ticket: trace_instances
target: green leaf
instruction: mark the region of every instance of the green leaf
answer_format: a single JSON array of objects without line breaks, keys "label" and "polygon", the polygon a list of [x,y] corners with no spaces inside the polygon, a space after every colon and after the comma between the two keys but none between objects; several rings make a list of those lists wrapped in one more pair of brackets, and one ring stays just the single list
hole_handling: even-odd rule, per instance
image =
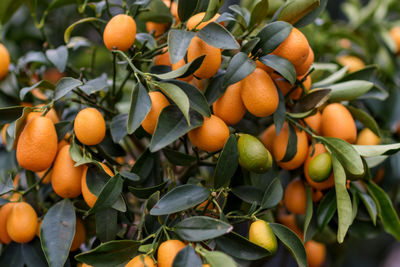
[{"label": "green leaf", "polygon": [[369,65],[360,70],[350,73],[346,73],[346,75],[339,81],[341,82],[355,80],[365,80],[369,81],[376,71],[378,66],[376,65]]},{"label": "green leaf", "polygon": [[49,266],[63,266],[68,257],[71,244],[74,237],[76,218],[74,208],[70,200],[68,199],[64,199],[50,208],[44,217],[40,230],[40,235],[41,245]]},{"label": "green leaf", "polygon": [[207,199],[210,194],[210,190],[206,188],[197,186],[195,185],[188,184],[180,186],[174,188],[161,198],[154,207],[150,210],[150,214],[154,216],[165,215],[174,213],[188,209],[199,204]]},{"label": "green leaf", "polygon": [[32,89],[39,88],[45,88],[47,89],[54,90],[55,88],[54,84],[51,83],[45,80],[42,80],[37,83],[33,85],[30,87],[25,87],[20,90],[20,94],[19,95],[21,100],[23,100],[27,93],[31,91]]},{"label": "green leaf", "polygon": [[229,224],[217,219],[205,216],[193,216],[185,219],[177,223],[173,228],[174,232],[175,232],[184,240],[192,242],[197,242],[201,241],[215,238],[230,232],[234,228]]},{"label": "green leaf", "polygon": [[147,148],[144,153],[142,153],[133,166],[131,170],[131,172],[137,174],[141,179],[145,180],[150,174],[153,169],[154,168],[156,155],[151,153]]},{"label": "green leaf", "polygon": [[373,198],[378,208],[378,214],[383,224],[383,226],[386,232],[392,235],[400,242],[400,221],[398,216],[389,197],[384,190],[383,190],[372,181],[368,181],[367,186],[368,192]]},{"label": "green leaf", "polygon": [[290,124],[288,126],[289,133],[288,136],[288,141],[285,154],[281,161],[282,162],[287,162],[294,158],[297,152],[297,135],[294,127]]},{"label": "green leaf", "polygon": [[[23,258],[25,261],[26,266],[30,267],[31,266],[35,266],[33,267],[40,266],[48,266],[45,256],[41,247],[40,241],[39,239],[35,239],[28,243],[20,244],[23,256]],[[13,264],[12,264],[11,266],[17,266]],[[2,266],[1,263],[0,261],[0,266]]]},{"label": "green leaf", "polygon": [[10,175],[1,175],[0,178],[0,195],[2,195],[13,190],[14,190],[14,186],[12,176]]},{"label": "green leaf", "polygon": [[178,0],[178,14],[180,21],[184,22],[190,18],[194,13],[199,2],[199,0]]},{"label": "green leaf", "polygon": [[102,210],[107,209],[113,206],[121,195],[123,186],[123,180],[120,175],[117,174],[117,175],[110,179],[108,181],[102,189],[99,195],[98,194],[98,198],[93,207],[89,210],[89,214]]},{"label": "green leaf", "polygon": [[354,100],[361,96],[367,92],[375,86],[372,82],[360,80],[352,80],[354,81],[349,81],[335,84],[328,87],[331,89],[331,94],[330,99],[331,101],[338,102],[348,100]]},{"label": "green leaf", "polygon": [[23,115],[24,107],[22,106],[13,106],[15,107],[10,107],[0,108],[0,124],[3,124],[10,123],[16,120],[22,116]]},{"label": "green leaf", "polygon": [[255,70],[256,66],[255,62],[248,57],[248,55],[242,52],[238,52],[235,56],[232,57],[231,61],[230,61],[223,79],[223,87],[226,87],[232,84],[234,84],[242,80],[249,75]]},{"label": "green leaf", "polygon": [[268,209],[274,207],[282,200],[283,194],[283,188],[280,180],[279,177],[275,177],[269,184],[266,189],[262,199],[261,206],[264,209]]},{"label": "green leaf", "polygon": [[379,137],[380,135],[380,131],[379,127],[373,117],[364,111],[351,106],[346,106],[348,110],[349,110],[353,117],[355,119],[361,122],[364,126],[368,128],[373,132]]},{"label": "green leaf", "polygon": [[24,5],[25,0],[1,0],[0,3],[0,24],[4,25],[5,23],[9,21],[14,14],[20,7],[23,3]]},{"label": "green leaf", "polygon": [[240,47],[235,38],[227,29],[218,23],[214,22],[210,22],[196,34],[196,35],[208,44],[214,47],[222,49],[239,49]]},{"label": "green leaf", "polygon": [[336,153],[332,153],[332,159],[334,178],[335,181],[336,199],[338,215],[338,226],[337,239],[339,243],[343,243],[344,239],[349,228],[353,220],[352,217],[352,205],[350,197],[347,191],[346,184],[346,175],[343,167],[339,161]]},{"label": "green leaf", "polygon": [[151,21],[161,23],[171,23],[172,21],[172,16],[168,7],[164,4],[162,0],[152,0],[148,6],[147,5],[147,10],[139,13],[138,18],[139,20],[144,21]]},{"label": "green leaf", "polygon": [[119,143],[128,133],[127,134],[128,117],[129,115],[125,113],[121,114],[119,114],[113,118],[110,124],[110,128],[111,136],[113,140],[115,143]]},{"label": "green leaf", "polygon": [[[176,29],[171,29],[168,34],[168,49],[171,62],[173,64],[177,63],[180,60],[185,56],[186,52],[191,41],[195,34],[194,32]],[[180,2],[179,0],[178,9],[181,2],[185,3],[185,2],[189,3],[197,2],[195,1],[188,1],[186,0],[182,1],[182,0]]]},{"label": "green leaf", "polygon": [[139,81],[133,89],[131,94],[130,105],[130,109],[128,114],[127,127],[127,134],[131,134],[139,128],[142,122],[150,111],[152,105],[150,97],[145,88]]},{"label": "green leaf", "polygon": [[107,76],[104,72],[102,75],[94,79],[92,79],[88,81],[82,86],[80,88],[82,91],[89,95],[93,94],[99,91],[105,91],[108,87],[107,80]]},{"label": "green leaf", "polygon": [[225,1],[226,0],[210,0],[207,8],[206,13],[202,21],[207,21],[214,17],[214,15],[218,13],[218,11]]},{"label": "green leaf", "polygon": [[261,23],[267,16],[269,11],[269,7],[268,0],[259,0],[254,6],[251,12],[250,21],[248,27],[250,28],[257,24]]},{"label": "green leaf", "polygon": [[313,216],[313,209],[312,192],[310,186],[306,186],[306,211],[304,225],[303,231],[305,239],[304,237],[304,242],[308,241],[307,236],[307,232],[311,222],[311,220]]},{"label": "green leaf", "polygon": [[104,209],[99,211],[95,213],[96,231],[96,235],[100,240],[102,242],[106,242],[114,240],[118,230],[118,226],[117,222],[118,218],[118,213],[115,209],[109,208],[108,209]]},{"label": "green leaf", "polygon": [[244,42],[242,43],[241,52],[245,53],[247,55],[251,53],[251,52],[260,40],[260,38],[256,37],[254,37],[252,38],[246,42]]},{"label": "green leaf", "polygon": [[393,143],[395,144],[381,145],[353,145],[353,147],[361,156],[366,157],[372,157],[384,155],[391,155],[397,153],[400,149],[400,143]]},{"label": "green leaf", "polygon": [[175,106],[169,106],[163,109],[159,117],[158,122],[150,143],[150,151],[154,152],[159,150],[170,144],[191,130],[201,125],[204,119],[197,113],[193,111],[190,112],[190,117],[191,123],[189,126],[181,111]]},{"label": "green leaf", "polygon": [[262,202],[263,198],[263,194],[264,192],[260,189],[256,187],[248,185],[240,185],[231,189],[232,193],[242,200],[250,204],[254,203],[255,202],[260,205]]},{"label": "green leaf", "polygon": [[121,171],[120,174],[122,177],[134,182],[140,181],[140,177],[136,174],[131,172],[125,171]]},{"label": "green leaf", "polygon": [[286,119],[286,113],[285,98],[281,90],[276,90],[278,91],[279,101],[277,110],[275,111],[273,115],[273,119],[276,129],[276,134],[277,136],[280,132],[283,126]]},{"label": "green leaf", "polygon": [[25,259],[22,250],[22,244],[21,244],[13,242],[6,246],[6,247],[0,256],[0,266],[25,267],[24,262]]},{"label": "green leaf", "polygon": [[309,93],[300,99],[294,106],[292,110],[292,112],[299,113],[303,113],[319,107],[323,105],[330,97],[331,90],[329,89],[314,89],[310,91],[309,92]]},{"label": "green leaf", "polygon": [[373,199],[367,194],[358,190],[357,191],[357,192],[359,196],[367,210],[369,214],[374,225],[376,225],[376,219],[378,211],[377,212],[377,207]]},{"label": "green leaf", "polygon": [[317,82],[313,83],[312,87],[314,88],[325,87],[329,86],[342,79],[346,75],[348,68],[346,67],[344,67],[339,70],[335,72],[329,76],[322,80]]},{"label": "green leaf", "polygon": [[100,244],[98,247],[89,251],[81,253],[75,256],[75,260],[91,265],[98,267],[106,267],[122,265],[132,259],[132,256],[136,254],[138,249],[141,244],[139,241],[125,240],[116,240]]},{"label": "green leaf", "polygon": [[66,44],[68,44],[72,32],[77,25],[82,24],[88,22],[95,22],[93,21],[101,22],[105,24],[107,23],[107,22],[98,18],[92,17],[87,17],[89,18],[84,18],[77,21],[72,24],[65,30],[64,35],[64,40]]},{"label": "green leaf", "polygon": [[54,94],[54,101],[56,101],[60,99],[66,95],[71,91],[76,88],[84,84],[79,80],[69,77],[64,77],[57,83]]},{"label": "green leaf", "polygon": [[292,29],[292,25],[282,21],[277,21],[266,25],[257,35],[260,40],[255,47],[252,52],[253,55],[257,53],[260,49],[261,53],[260,56],[266,55],[274,51],[289,35]]},{"label": "green leaf", "polygon": [[308,25],[315,21],[320,14],[325,10],[328,0],[320,0],[320,3],[318,7],[313,10],[296,22],[294,26],[298,28],[300,28]]},{"label": "green leaf", "polygon": [[286,2],[281,11],[278,17],[278,20],[285,21],[290,22],[288,23],[294,24],[306,15],[311,11],[319,6],[320,2],[320,0],[291,0]]},{"label": "green leaf", "polygon": [[158,74],[151,74],[151,75],[163,80],[167,79],[171,79],[181,77],[186,77],[194,73],[201,65],[205,57],[205,55],[203,55],[199,57],[179,68],[175,70],[166,73]]},{"label": "green leaf", "polygon": [[45,53],[50,62],[61,72],[64,72],[67,64],[68,56],[68,50],[66,46],[59,46],[58,48],[54,49],[47,49]]},{"label": "green leaf", "polygon": [[260,259],[270,255],[270,253],[265,249],[251,242],[247,239],[236,233],[232,231],[229,233],[220,237],[215,240],[217,245],[218,249],[220,249],[224,252],[236,258],[252,261]]},{"label": "green leaf", "polygon": [[175,257],[173,262],[172,267],[183,267],[187,266],[196,267],[200,267],[202,266],[202,262],[200,258],[196,253],[196,252],[193,248],[193,247],[188,245],[179,251],[177,255]]},{"label": "green leaf", "polygon": [[275,55],[270,54],[260,57],[259,60],[260,62],[269,67],[270,67],[280,74],[284,78],[293,86],[296,81],[296,71],[292,63],[286,59]]},{"label": "green leaf", "polygon": [[193,163],[197,160],[195,156],[189,155],[169,148],[165,148],[161,151],[163,151],[163,153],[169,162],[175,165],[180,166],[187,166]]},{"label": "green leaf", "polygon": [[334,190],[330,190],[323,198],[320,203],[317,210],[317,220],[319,228],[322,231],[325,227],[330,221],[333,217],[337,209],[336,200],[336,195]]},{"label": "green leaf", "polygon": [[233,176],[237,168],[238,164],[238,156],[239,158],[237,142],[235,135],[231,134],[228,139],[223,148],[218,160],[214,173],[214,187],[219,188],[225,186],[230,180]]},{"label": "green leaf", "polygon": [[212,266],[210,267],[222,267],[220,266],[229,267],[238,267],[237,263],[230,257],[224,253],[217,251],[205,251],[204,254],[204,256],[209,264]]},{"label": "green leaf", "polygon": [[274,233],[283,244],[287,247],[290,252],[294,257],[296,259],[297,263],[300,267],[304,267],[308,266],[307,263],[307,258],[304,246],[302,242],[299,238],[298,235],[291,230],[285,226],[280,224],[274,223],[269,223],[269,224],[272,229]]},{"label": "green leaf", "polygon": [[158,191],[160,191],[165,187],[168,182],[169,181],[165,181],[160,184],[154,186],[143,188],[134,187],[130,186],[128,187],[131,192],[137,197],[142,199],[146,199],[148,198],[154,193]]},{"label": "green leaf", "polygon": [[222,96],[225,91],[225,89],[222,85],[224,77],[224,74],[220,73],[222,74],[217,74],[213,77],[211,78],[207,87],[205,91],[205,96],[209,104],[210,105],[211,105],[221,96]]}]

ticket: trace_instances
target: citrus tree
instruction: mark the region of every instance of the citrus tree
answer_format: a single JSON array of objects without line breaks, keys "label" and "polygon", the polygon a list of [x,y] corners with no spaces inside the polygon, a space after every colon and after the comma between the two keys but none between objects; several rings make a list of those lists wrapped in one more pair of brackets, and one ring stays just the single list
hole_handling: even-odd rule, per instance
[{"label": "citrus tree", "polygon": [[[2,244],[0,266],[160,266],[238,266],[244,264],[259,266],[273,258],[281,244],[289,250],[299,266],[322,266],[326,260],[327,245],[346,242],[348,235],[361,236],[385,231],[400,241],[400,222],[392,201],[397,195],[388,193],[379,186],[383,174],[379,170],[400,147],[392,138],[386,122],[367,108],[388,98],[389,91],[384,89],[389,73],[381,80],[371,72],[375,67],[352,65],[337,56],[340,51],[323,47],[312,34],[321,31],[317,36],[329,35],[335,26],[323,13],[327,0],[249,1],[236,5],[215,0],[205,1],[194,0],[80,1],[67,0],[39,1],[4,0],[0,4],[0,21],[5,32],[0,49],[0,122],[3,126],[0,168],[0,240]],[[35,26],[29,46],[10,34],[25,22],[10,20],[14,12],[28,16]],[[345,68],[325,62],[335,60]],[[313,22],[325,18],[326,25]],[[393,80],[387,83],[393,89]]]}]

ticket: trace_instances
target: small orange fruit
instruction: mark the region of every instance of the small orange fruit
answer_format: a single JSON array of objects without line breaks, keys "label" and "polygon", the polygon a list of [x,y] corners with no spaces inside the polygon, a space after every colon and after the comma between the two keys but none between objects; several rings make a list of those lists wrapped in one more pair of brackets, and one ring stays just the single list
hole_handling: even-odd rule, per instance
[{"label": "small orange fruit", "polygon": [[155,267],[156,265],[151,257],[147,255],[137,255],[130,261],[124,266],[127,267]]},{"label": "small orange fruit", "polygon": [[80,218],[76,217],[75,232],[74,236],[70,249],[70,251],[75,251],[85,242],[86,238],[86,232],[85,227],[83,223]]},{"label": "small orange fruit", "polygon": [[79,166],[75,167],[75,163],[72,159],[69,152],[70,144],[62,148],[59,152],[57,156],[53,166],[51,180],[53,188],[57,195],[64,198],[73,198],[79,196],[81,193],[81,181],[83,166]]},{"label": "small orange fruit", "polygon": [[316,242],[317,241],[310,240],[304,244],[307,256],[307,262],[309,267],[318,267],[322,266],[325,261],[326,255],[326,247],[324,244]]},{"label": "small orange fruit", "polygon": [[154,60],[154,65],[159,65],[172,66],[170,59],[169,52],[167,48],[165,48],[164,50],[163,48],[163,53],[156,56]]},{"label": "small orange fruit", "polygon": [[297,179],[292,180],[287,186],[285,190],[284,197],[283,201],[288,211],[289,211],[296,214],[305,214],[306,210],[306,205],[307,201],[306,192],[303,182],[299,178],[295,178]]},{"label": "small orange fruit", "polygon": [[246,108],[249,112],[255,116],[259,117],[263,117],[268,116],[274,113],[278,107],[279,101],[279,97],[278,92],[274,83],[269,75],[262,69],[256,68],[253,73],[249,75],[241,81],[241,97],[244,104]]},{"label": "small orange fruit", "polygon": [[[278,74],[272,72],[271,76],[279,89],[280,89],[284,96],[285,95],[286,95],[291,91],[290,97],[295,100],[299,99],[301,96],[303,92],[303,88],[299,85],[294,89],[292,90],[293,87],[288,81]],[[306,93],[311,87],[311,78],[312,77],[308,76],[307,77],[303,83],[304,89],[305,87]],[[301,81],[303,77],[297,77],[297,79]]]},{"label": "small orange fruit", "polygon": [[226,124],[231,125],[237,124],[243,117],[246,113],[246,109],[242,101],[241,96],[241,82],[234,83],[236,84],[228,86],[224,94],[218,99],[216,101],[213,105],[213,110],[215,115],[222,119]]},{"label": "small orange fruit", "polygon": [[[52,170],[51,170],[41,182],[44,184],[49,184],[51,182]],[[37,174],[39,179],[42,179],[44,175],[47,171],[49,169],[46,169],[46,170],[38,172],[35,173]]]},{"label": "small orange fruit", "polygon": [[[46,117],[52,120],[53,123],[55,124],[59,122],[59,119],[56,112],[52,107],[47,113],[45,116]],[[43,111],[41,112],[31,112],[27,115],[26,119],[26,123],[30,122],[33,118],[41,116],[45,112]],[[40,104],[42,105],[37,105],[36,108],[40,108],[44,106],[44,104]]]},{"label": "small orange fruit", "polygon": [[356,141],[357,135],[357,131],[356,127],[355,122],[351,114],[346,107],[341,104],[337,103],[333,103],[326,106],[322,113],[322,136],[334,137],[339,138],[348,142],[352,144]]},{"label": "small orange fruit", "polygon": [[7,231],[7,220],[10,213],[15,203],[11,202],[9,202],[1,207],[0,210],[0,242],[4,244],[9,244],[11,241],[11,239]]},{"label": "small orange fruit", "polygon": [[222,149],[224,145],[229,137],[229,129],[223,120],[218,117],[212,114],[210,118],[204,117],[203,125],[192,130],[188,132],[188,137],[192,144],[198,148],[205,151],[210,152],[214,152]]},{"label": "small orange fruit", "polygon": [[320,112],[318,110],[314,115],[307,117],[304,120],[307,125],[317,134],[320,134],[321,132],[322,120],[322,116]]},{"label": "small orange fruit", "polygon": [[21,167],[34,172],[42,171],[50,167],[57,153],[57,134],[53,122],[48,118],[39,116],[33,119],[26,125],[18,139],[17,150],[17,161]]},{"label": "small orange fruit", "polygon": [[391,28],[389,32],[389,34],[396,46],[396,53],[398,53],[400,49],[400,26],[396,26],[392,28]]},{"label": "small orange fruit", "polygon": [[34,209],[28,203],[24,202],[19,202],[14,204],[10,213],[7,219],[7,231],[11,239],[12,240],[18,243],[26,243],[31,241],[35,237],[37,228],[38,218],[36,213]]},{"label": "small orange fruit", "polygon": [[[193,15],[187,22],[187,28],[190,30],[194,29],[196,27],[197,30],[199,30],[203,28],[208,24],[211,22],[214,22],[219,18],[220,14],[215,14],[214,17],[207,21],[201,22],[203,19],[205,15],[205,12],[200,12],[200,13]],[[197,24],[197,28],[196,26]]]},{"label": "small orange fruit", "polygon": [[309,53],[307,58],[303,64],[297,66],[297,64],[295,67],[296,71],[296,75],[299,76],[304,75],[307,73],[314,61],[314,53],[310,46],[309,49]]},{"label": "small orange fruit", "polygon": [[277,221],[284,225],[290,229],[298,235],[300,239],[303,239],[303,234],[298,225],[297,226],[296,218],[295,214],[291,213],[286,213],[282,210],[278,212]]},{"label": "small orange fruit", "polygon": [[147,22],[146,23],[146,29],[148,33],[153,34],[154,34],[155,37],[157,37],[165,33],[170,26],[170,23],[160,23],[149,21]]},{"label": "small orange fruit", "polygon": [[358,145],[376,145],[380,144],[380,138],[373,132],[368,128],[365,128],[359,132],[356,143]]},{"label": "small orange fruit", "polygon": [[[91,208],[92,208],[97,200],[97,196],[90,191],[87,185],[86,175],[87,175],[88,166],[84,166],[82,174],[81,182],[82,194],[85,201],[87,205]],[[108,166],[102,163],[100,163],[100,164],[105,172],[110,176],[114,176],[113,172],[112,172]]]},{"label": "small orange fruit", "polygon": [[205,79],[210,78],[215,74],[216,74],[221,64],[221,50],[208,44],[199,38],[199,37],[195,36],[191,41],[188,48],[187,57],[188,63],[203,55],[206,55],[201,65],[194,73],[196,77]]},{"label": "small orange fruit", "polygon": [[106,130],[106,124],[103,116],[97,109],[93,108],[85,108],[78,113],[75,119],[74,124],[74,129],[76,136],[81,143],[87,145],[96,145],[100,143],[104,139]]},{"label": "small orange fruit", "polygon": [[178,240],[169,240],[160,244],[159,248],[157,253],[158,267],[172,267],[172,266],[174,259],[180,250],[181,250],[186,246],[182,241]]},{"label": "small orange fruit", "polygon": [[262,133],[261,140],[266,148],[270,151],[272,151],[273,147],[274,138],[276,137],[276,131],[275,126],[276,125],[272,124]]},{"label": "small orange fruit", "polygon": [[141,125],[146,132],[150,134],[153,134],[155,130],[159,116],[162,111],[165,107],[170,105],[170,104],[168,100],[161,92],[154,91],[149,93],[150,98],[151,100],[152,106],[149,113],[146,116]]},{"label": "small orange fruit", "polygon": [[50,82],[54,84],[57,84],[59,80],[60,80],[67,75],[64,73],[62,73],[55,68],[51,68],[47,70],[46,70],[43,75],[42,79]]},{"label": "small orange fruit", "polygon": [[347,66],[350,73],[363,69],[365,67],[365,63],[359,58],[355,56],[345,55],[337,57],[337,61],[338,63],[343,66]]},{"label": "small orange fruit", "polygon": [[0,56],[1,60],[0,69],[0,80],[1,80],[7,76],[10,63],[10,56],[8,51],[6,47],[2,44],[0,44]]},{"label": "small orange fruit", "polygon": [[103,37],[104,42],[106,47],[110,50],[116,49],[118,50],[125,51],[129,49],[133,45],[136,35],[136,30],[137,28],[134,19],[130,16],[124,14],[120,14],[113,17],[107,24],[104,30]]}]

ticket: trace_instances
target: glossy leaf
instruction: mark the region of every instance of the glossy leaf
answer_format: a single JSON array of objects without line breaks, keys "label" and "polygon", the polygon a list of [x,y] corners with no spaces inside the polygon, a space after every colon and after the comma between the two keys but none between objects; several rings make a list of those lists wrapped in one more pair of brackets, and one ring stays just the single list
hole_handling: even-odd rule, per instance
[{"label": "glossy leaf", "polygon": [[254,6],[251,12],[250,22],[249,23],[248,27],[250,28],[256,24],[258,24],[264,20],[267,16],[269,11],[269,7],[268,0],[259,0]]},{"label": "glossy leaf", "polygon": [[320,0],[319,6],[310,12],[295,23],[295,27],[300,28],[308,25],[315,21],[320,14],[325,10],[328,0]]},{"label": "glossy leaf", "polygon": [[121,114],[119,114],[113,118],[110,124],[110,128],[111,136],[113,140],[115,143],[119,143],[128,133],[127,134],[128,117],[129,115],[125,113]]},{"label": "glossy leaf", "polygon": [[330,190],[322,199],[317,209],[317,219],[318,225],[320,230],[323,230],[333,217],[336,212],[337,208],[336,201],[336,196],[334,190]]},{"label": "glossy leaf", "polygon": [[255,70],[256,66],[256,65],[253,60],[250,59],[247,54],[243,53],[244,52],[240,52],[233,56],[228,66],[224,78],[223,83],[223,87],[226,87],[232,84],[234,84],[242,80],[249,75]]},{"label": "glossy leaf", "polygon": [[347,100],[353,100],[361,96],[367,92],[375,86],[372,82],[359,80],[352,80],[354,81],[349,81],[335,84],[328,87],[332,90],[331,91],[330,100],[336,102]]},{"label": "glossy leaf", "polygon": [[64,72],[67,64],[68,56],[68,50],[66,46],[59,46],[58,48],[54,49],[47,49],[45,53],[50,62],[61,72]]},{"label": "glossy leaf", "polygon": [[306,15],[311,11],[319,6],[320,2],[320,0],[291,0],[286,2],[280,13],[278,17],[278,20],[286,21],[292,24],[294,24]]},{"label": "glossy leaf", "polygon": [[142,199],[146,199],[148,198],[154,193],[158,191],[160,191],[165,187],[168,182],[169,181],[165,181],[155,186],[153,186],[144,188],[134,187],[129,186],[129,191],[130,191],[137,197]]},{"label": "glossy leaf", "polygon": [[163,151],[163,153],[169,162],[175,165],[180,166],[185,166],[189,165],[193,163],[197,160],[195,156],[190,155],[168,148],[164,148]]},{"label": "glossy leaf", "polygon": [[326,87],[328,87],[336,82],[341,80],[346,74],[348,70],[348,67],[344,67],[330,75],[322,80],[315,83],[313,83],[313,88]]},{"label": "glossy leaf", "polygon": [[198,4],[199,0],[178,0],[178,14],[180,21],[184,22],[185,21],[189,19],[194,13]]},{"label": "glossy leaf", "polygon": [[261,56],[266,55],[274,51],[289,35],[292,29],[291,25],[285,22],[281,21],[277,21],[266,25],[257,35],[260,40],[251,53],[254,55],[260,50],[261,52]]},{"label": "glossy leaf", "polygon": [[297,152],[297,136],[296,132],[294,128],[290,123],[288,129],[289,130],[288,139],[286,150],[284,157],[281,160],[281,162],[287,162],[294,158]]},{"label": "glossy leaf", "polygon": [[259,61],[265,65],[273,69],[277,72],[284,78],[293,86],[296,81],[296,71],[293,64],[291,62],[284,58],[271,54],[267,55],[266,55],[259,58]]},{"label": "glossy leaf", "polygon": [[56,128],[58,142],[59,142],[64,139],[64,138],[68,132],[72,131],[73,127],[73,123],[70,121],[61,121],[55,124],[55,130]]},{"label": "glossy leaf", "polygon": [[358,192],[357,192],[360,198],[367,210],[369,214],[374,225],[376,225],[376,219],[378,211],[377,210],[377,206],[372,198],[367,194],[358,190]]},{"label": "glossy leaf", "polygon": [[304,225],[303,231],[304,235],[304,240],[305,242],[308,241],[307,237],[309,236],[308,233],[308,229],[310,225],[312,217],[313,217],[313,209],[312,192],[310,186],[306,186],[306,211]]},{"label": "glossy leaf", "polygon": [[45,80],[42,80],[29,87],[25,87],[21,89],[19,95],[21,100],[23,100],[27,93],[36,88],[44,88],[52,90],[56,89],[55,88],[54,84]]},{"label": "glossy leaf", "polygon": [[104,91],[108,88],[107,77],[107,76],[104,72],[102,75],[94,79],[92,79],[88,81],[82,86],[80,88],[82,91],[89,95],[93,94],[99,91]]},{"label": "glossy leaf", "polygon": [[102,189],[99,195],[98,194],[98,198],[93,207],[89,210],[89,214],[95,212],[102,210],[107,209],[113,206],[121,195],[122,191],[123,184],[123,180],[120,175],[116,175],[116,176],[108,180],[108,181]]},{"label": "glossy leaf", "polygon": [[118,217],[118,213],[115,209],[109,208],[108,209],[104,209],[99,211],[95,213],[96,231],[96,235],[100,240],[102,242],[106,242],[114,240],[118,230],[118,223],[117,225]]},{"label": "glossy leaf", "polygon": [[74,29],[77,25],[89,22],[100,22],[105,23],[107,22],[98,18],[92,17],[87,17],[89,18],[84,18],[77,21],[72,24],[65,30],[64,35],[64,40],[66,44],[68,44],[70,39],[71,34]]},{"label": "glossy leaf", "polygon": [[347,106],[347,108],[350,112],[352,114],[353,118],[361,122],[364,126],[368,128],[378,136],[380,136],[380,130],[378,125],[372,116],[367,113],[364,111],[351,106]]},{"label": "glossy leaf", "polygon": [[6,247],[0,256],[0,266],[25,267],[24,266],[24,258],[25,260],[22,250],[22,244],[21,244],[13,242]]},{"label": "glossy leaf", "polygon": [[[170,58],[171,63],[174,64],[181,60],[185,55],[189,45],[192,39],[195,35],[195,33],[190,31],[186,31],[177,29],[171,29],[168,34],[168,50]],[[179,5],[183,4],[196,2],[197,1],[180,0],[178,6],[178,12],[179,10]]]},{"label": "glossy leaf", "polygon": [[74,89],[82,85],[83,83],[79,80],[69,77],[63,77],[57,84],[55,90],[54,100],[56,101],[60,99],[66,95]]},{"label": "glossy leaf", "polygon": [[214,171],[214,187],[219,188],[225,186],[230,180],[233,176],[237,168],[238,164],[238,160],[239,156],[237,143],[235,135],[231,134],[229,137],[223,148],[218,160],[216,167]]},{"label": "glossy leaf", "polygon": [[276,134],[277,136],[280,132],[283,126],[286,119],[286,113],[285,98],[282,92],[278,88],[277,92],[278,91],[279,100],[278,107],[274,114],[273,115],[273,119],[275,126],[276,130]]},{"label": "glossy leaf", "polygon": [[196,34],[196,35],[208,44],[214,47],[222,49],[239,49],[239,45],[234,37],[226,28],[219,24],[215,22],[210,22]]},{"label": "glossy leaf", "polygon": [[280,180],[279,177],[275,177],[269,184],[266,189],[261,203],[261,207],[265,209],[268,209],[274,207],[282,200],[283,194],[283,188]]},{"label": "glossy leaf", "polygon": [[256,187],[248,185],[240,185],[231,189],[233,194],[234,194],[241,199],[246,202],[251,204],[255,202],[260,205],[262,202],[263,198],[263,194],[264,192],[260,189]]},{"label": "glossy leaf", "polygon": [[22,116],[24,108],[23,106],[13,106],[15,107],[10,107],[0,108],[0,123],[3,124],[10,123],[16,120]]},{"label": "glossy leaf", "polygon": [[192,246],[186,246],[186,247],[179,251],[177,255],[175,257],[173,262],[172,267],[183,267],[187,266],[196,267],[200,267],[202,266],[202,262],[200,258],[196,253]]},{"label": "glossy leaf", "polygon": [[138,82],[132,91],[130,102],[130,109],[128,114],[127,127],[127,133],[132,134],[136,129],[140,127],[140,125],[150,110],[152,105],[150,97],[147,92],[144,86],[139,82]]},{"label": "glossy leaf", "polygon": [[187,63],[181,67],[175,70],[168,72],[160,74],[151,74],[154,76],[160,79],[173,79],[179,77],[186,77],[194,73],[201,65],[205,57],[205,55],[201,55],[192,61]]}]

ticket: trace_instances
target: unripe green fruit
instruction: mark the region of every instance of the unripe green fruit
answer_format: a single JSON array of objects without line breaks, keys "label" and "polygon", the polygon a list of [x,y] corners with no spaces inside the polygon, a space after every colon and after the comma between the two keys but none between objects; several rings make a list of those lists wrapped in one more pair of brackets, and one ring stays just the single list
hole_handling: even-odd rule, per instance
[{"label": "unripe green fruit", "polygon": [[331,173],[332,169],[332,164],[331,157],[329,153],[325,152],[318,155],[311,161],[308,168],[308,172],[311,179],[316,182],[322,182],[328,179]]},{"label": "unripe green fruit", "polygon": [[244,168],[252,172],[259,173],[265,173],[271,168],[272,164],[272,157],[270,153],[259,139],[251,135],[245,134],[241,134],[238,141],[239,160],[239,164]]}]

